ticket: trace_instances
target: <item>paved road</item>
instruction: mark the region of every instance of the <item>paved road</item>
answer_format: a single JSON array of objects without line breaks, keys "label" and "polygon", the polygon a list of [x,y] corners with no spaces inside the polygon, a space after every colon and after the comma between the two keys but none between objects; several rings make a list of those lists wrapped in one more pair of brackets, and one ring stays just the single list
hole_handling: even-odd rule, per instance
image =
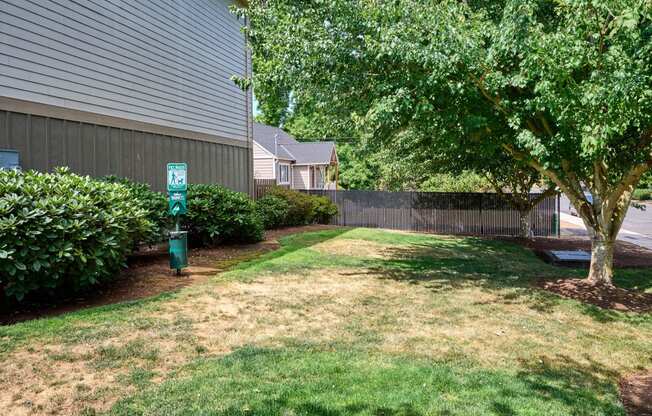
[{"label": "paved road", "polygon": [[[633,207],[629,209],[618,238],[647,248],[652,249],[652,203],[645,203],[646,210],[637,209]],[[570,212],[569,208],[570,204],[569,200],[565,196],[561,196],[561,201],[562,223],[570,223],[576,226],[583,227],[581,220],[577,217],[570,217]],[[570,234],[576,234],[570,229],[566,232]]]}]

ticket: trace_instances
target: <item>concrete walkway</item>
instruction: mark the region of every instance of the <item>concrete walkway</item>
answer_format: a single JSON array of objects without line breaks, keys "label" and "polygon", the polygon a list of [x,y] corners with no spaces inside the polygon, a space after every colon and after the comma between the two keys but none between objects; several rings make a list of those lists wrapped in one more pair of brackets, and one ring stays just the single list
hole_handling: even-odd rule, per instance
[{"label": "concrete walkway", "polygon": [[[561,215],[561,232],[562,236],[584,236],[589,237],[582,220],[578,217],[562,212]],[[622,228],[617,239],[624,241],[652,250],[652,236],[643,234],[626,228]]]}]

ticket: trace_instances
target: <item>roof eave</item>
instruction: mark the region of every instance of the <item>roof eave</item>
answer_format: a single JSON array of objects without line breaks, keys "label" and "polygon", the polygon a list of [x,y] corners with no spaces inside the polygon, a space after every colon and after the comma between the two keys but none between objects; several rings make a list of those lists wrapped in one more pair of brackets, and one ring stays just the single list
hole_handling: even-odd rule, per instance
[{"label": "roof eave", "polygon": [[326,162],[327,161],[318,161],[316,162],[299,162],[294,164],[294,166],[303,166],[322,165],[329,165],[331,164],[330,161]]}]

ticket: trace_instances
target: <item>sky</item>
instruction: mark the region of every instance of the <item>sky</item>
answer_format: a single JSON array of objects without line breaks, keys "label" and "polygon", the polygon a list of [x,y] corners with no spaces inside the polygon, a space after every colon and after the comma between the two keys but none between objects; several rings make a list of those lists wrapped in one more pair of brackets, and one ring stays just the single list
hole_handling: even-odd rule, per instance
[{"label": "sky", "polygon": [[253,113],[254,117],[255,117],[260,114],[259,106],[258,101],[255,96],[255,94],[253,94]]}]

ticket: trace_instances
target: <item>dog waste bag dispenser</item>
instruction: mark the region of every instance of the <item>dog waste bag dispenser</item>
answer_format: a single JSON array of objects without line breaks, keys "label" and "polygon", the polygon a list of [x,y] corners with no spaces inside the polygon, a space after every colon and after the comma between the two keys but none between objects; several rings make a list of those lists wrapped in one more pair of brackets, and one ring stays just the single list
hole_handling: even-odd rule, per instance
[{"label": "dog waste bag dispenser", "polygon": [[177,275],[188,265],[187,256],[187,232],[180,229],[180,216],[186,214],[187,210],[186,200],[187,190],[187,167],[186,163],[169,163],[167,166],[167,187],[169,198],[169,212],[175,219],[175,231],[170,232],[169,243],[170,265],[171,269],[176,269]]}]

